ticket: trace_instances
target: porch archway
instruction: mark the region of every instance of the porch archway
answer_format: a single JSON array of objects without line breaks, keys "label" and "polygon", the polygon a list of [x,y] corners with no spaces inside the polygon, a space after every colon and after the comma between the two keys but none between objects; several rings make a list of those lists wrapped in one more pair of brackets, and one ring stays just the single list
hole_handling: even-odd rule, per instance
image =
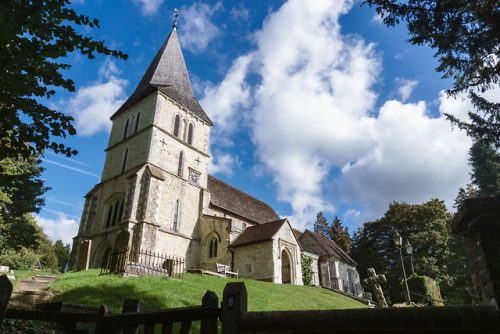
[{"label": "porch archway", "polygon": [[283,249],[282,253],[281,254],[281,265],[282,263],[281,270],[282,284],[291,284],[292,282],[292,262],[289,253],[286,249]]}]

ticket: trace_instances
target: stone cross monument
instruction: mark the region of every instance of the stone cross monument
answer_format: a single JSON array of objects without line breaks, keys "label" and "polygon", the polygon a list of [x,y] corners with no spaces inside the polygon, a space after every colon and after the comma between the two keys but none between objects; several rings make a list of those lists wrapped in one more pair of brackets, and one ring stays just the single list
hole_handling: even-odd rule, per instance
[{"label": "stone cross monument", "polygon": [[370,268],[367,270],[368,276],[368,278],[363,280],[363,285],[372,287],[376,297],[377,303],[380,307],[388,307],[387,303],[386,301],[381,287],[380,284],[386,283],[386,277],[382,274],[378,275],[377,276],[374,268]]}]

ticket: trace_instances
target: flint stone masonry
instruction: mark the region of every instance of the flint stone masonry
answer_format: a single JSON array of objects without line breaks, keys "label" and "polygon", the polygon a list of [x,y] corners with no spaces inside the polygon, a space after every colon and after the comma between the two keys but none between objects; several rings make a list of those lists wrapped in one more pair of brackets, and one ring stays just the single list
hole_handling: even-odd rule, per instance
[{"label": "flint stone masonry", "polygon": [[495,197],[466,199],[454,218],[452,225],[452,233],[460,235],[463,239],[467,254],[467,259],[471,273],[473,282],[480,305],[489,305],[494,306],[498,311],[500,303],[500,196]]},{"label": "flint stone masonry", "polygon": [[[231,238],[232,224],[231,220],[226,218],[210,216],[205,215],[201,217],[200,232],[201,236],[200,266],[208,270],[216,272],[217,268],[216,263],[232,266],[232,258],[230,252],[225,251],[229,246]],[[215,235],[219,240],[217,256],[210,258],[209,253],[210,241]],[[231,268],[235,270],[237,268]]]}]

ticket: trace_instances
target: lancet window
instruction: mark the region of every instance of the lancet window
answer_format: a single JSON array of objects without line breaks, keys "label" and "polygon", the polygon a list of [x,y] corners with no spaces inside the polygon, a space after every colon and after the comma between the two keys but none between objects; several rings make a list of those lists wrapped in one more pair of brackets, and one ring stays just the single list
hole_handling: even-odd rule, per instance
[{"label": "lancet window", "polygon": [[123,134],[123,138],[124,140],[127,136],[127,135],[129,124],[129,119],[126,120],[128,121],[126,121],[124,130]]},{"label": "lancet window", "polygon": [[135,133],[137,132],[139,127],[140,113],[138,113],[137,116],[135,123],[134,132]]},{"label": "lancet window", "polygon": [[177,175],[180,177],[182,177],[183,173],[184,157],[184,153],[182,150],[179,154],[178,168]]},{"label": "lancet window", "polygon": [[193,125],[191,122],[189,125],[187,139],[187,143],[190,145],[192,145],[193,139]]},{"label": "lancet window", "polygon": [[126,148],[122,159],[121,172],[121,173],[125,172],[126,166],[128,155],[128,148]]},{"label": "lancet window", "polygon": [[112,201],[109,204],[107,208],[108,212],[105,225],[106,229],[114,226],[122,220],[124,202],[124,198],[117,198]]},{"label": "lancet window", "polygon": [[209,258],[217,257],[218,245],[218,241],[217,237],[213,236],[210,240],[209,245]]},{"label": "lancet window", "polygon": [[172,226],[172,231],[177,231],[178,227],[179,215],[179,207],[180,205],[179,200],[176,200],[174,204],[174,212]]},{"label": "lancet window", "polygon": [[175,116],[174,125],[174,136],[179,137],[180,133],[180,125],[181,127],[180,116],[178,115]]}]

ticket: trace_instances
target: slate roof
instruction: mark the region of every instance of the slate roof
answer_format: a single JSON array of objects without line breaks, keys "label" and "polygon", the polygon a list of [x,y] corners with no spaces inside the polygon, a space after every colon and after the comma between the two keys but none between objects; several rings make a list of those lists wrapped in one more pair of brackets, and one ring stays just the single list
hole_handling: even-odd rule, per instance
[{"label": "slate roof", "polygon": [[273,237],[287,221],[286,218],[264,224],[252,226],[247,228],[230,246],[236,248],[245,245],[253,244],[265,241],[272,240]]},{"label": "slate roof", "polygon": [[304,233],[294,228],[292,228],[292,230],[297,240],[299,240],[301,235]]},{"label": "slate roof", "polygon": [[203,110],[194,96],[190,82],[189,77],[177,35],[176,29],[174,28],[152,61],[140,82],[135,90],[126,102],[111,116],[111,120],[125,111],[152,93],[158,90],[174,100],[211,125],[213,125],[213,123]]},{"label": "slate roof", "polygon": [[[315,233],[307,229],[302,234],[299,240],[299,242],[307,235],[309,235],[316,241],[323,251],[321,254],[316,254],[322,256],[332,256],[349,264],[356,266],[358,265],[352,258],[334,242],[323,236]],[[303,249],[307,251],[306,247]]]},{"label": "slate roof", "polygon": [[210,175],[208,177],[208,190],[211,195],[210,200],[211,204],[217,207],[255,223],[262,224],[278,220],[279,216],[274,211],[268,204],[257,199],[239,190],[216,178]]}]

